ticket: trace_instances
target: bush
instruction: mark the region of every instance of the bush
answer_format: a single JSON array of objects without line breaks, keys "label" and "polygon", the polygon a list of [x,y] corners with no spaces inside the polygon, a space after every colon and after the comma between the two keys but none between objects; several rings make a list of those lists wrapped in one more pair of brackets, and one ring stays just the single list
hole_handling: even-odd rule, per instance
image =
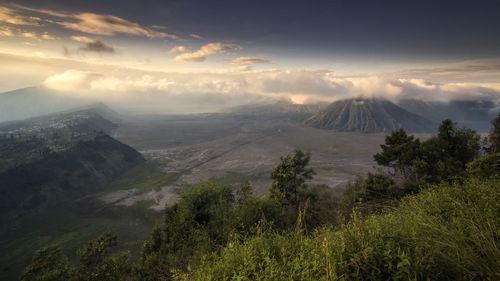
[{"label": "bush", "polygon": [[208,255],[201,264],[185,274],[177,274],[176,280],[500,280],[500,267],[498,263],[500,259],[500,234],[498,230],[500,207],[499,179],[483,180],[470,180],[461,185],[442,185],[423,191],[417,195],[406,197],[400,207],[381,215],[373,215],[363,220],[354,214],[352,220],[338,229],[324,228],[309,236],[301,232],[290,232],[283,234],[270,232],[256,236],[242,243],[230,243],[221,252]]},{"label": "bush", "polygon": [[341,206],[341,211],[344,216],[349,216],[355,208],[362,212],[360,213],[367,214],[380,210],[390,205],[391,202],[405,194],[404,189],[399,188],[393,178],[386,174],[380,173],[368,173],[367,177],[358,177],[354,182],[350,182],[347,186],[345,192],[342,197]]},{"label": "bush", "polygon": [[150,238],[144,244],[140,272],[140,280],[169,280],[171,276],[171,271],[175,269],[184,269],[189,262],[195,263],[198,257],[216,250],[226,245],[230,238],[239,239],[255,234],[257,225],[263,220],[275,227],[282,225],[282,207],[278,201],[266,198],[256,198],[246,192],[239,192],[246,195],[240,198],[235,198],[233,187],[222,185],[212,182],[206,182],[183,189],[179,202],[166,210],[164,222],[154,228]]},{"label": "bush", "polygon": [[490,154],[482,157],[472,162],[468,163],[467,168],[467,173],[471,176],[481,178],[485,178],[500,175],[500,152],[498,153]]}]

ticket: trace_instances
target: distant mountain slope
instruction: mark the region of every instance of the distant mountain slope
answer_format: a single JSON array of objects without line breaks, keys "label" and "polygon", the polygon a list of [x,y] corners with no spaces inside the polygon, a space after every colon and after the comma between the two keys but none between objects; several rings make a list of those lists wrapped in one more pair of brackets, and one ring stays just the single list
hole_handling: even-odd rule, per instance
[{"label": "distant mountain slope", "polygon": [[0,128],[0,211],[4,213],[11,211],[33,209],[47,202],[57,202],[61,198],[66,199],[84,195],[97,190],[126,170],[144,161],[143,157],[139,152],[107,135],[116,125],[91,110],[82,110],[74,112],[29,119],[23,121],[3,123]]},{"label": "distant mountain slope", "polygon": [[57,112],[60,112],[74,108],[84,106],[89,104],[89,101],[80,99],[66,95],[62,95],[48,89],[41,87],[29,87],[8,92],[0,93],[0,122],[12,120],[20,120],[32,117],[50,114]]},{"label": "distant mountain slope", "polygon": [[306,125],[318,128],[339,131],[353,131],[366,133],[387,132],[401,128],[411,132],[426,132],[433,131],[435,126],[432,122],[418,115],[411,113],[406,110],[387,100],[381,99],[371,99],[359,98],[357,99],[349,99],[337,101],[331,104],[318,113],[308,119],[304,122]]},{"label": "distant mountain slope", "polygon": [[30,118],[18,121],[9,121],[0,123],[0,134],[43,134],[49,130],[69,130],[73,132],[102,131],[108,133],[116,127],[115,120],[117,123],[120,119],[118,114],[102,103],[98,103],[82,107],[75,108],[64,112]]},{"label": "distant mountain slope", "polygon": [[413,99],[405,99],[398,102],[398,105],[411,112],[424,117],[436,123],[438,123],[445,119],[450,119],[459,124],[480,131],[485,131],[489,130],[490,122],[494,117],[491,113],[496,106],[493,102],[485,100],[452,100],[448,102],[430,102]]}]

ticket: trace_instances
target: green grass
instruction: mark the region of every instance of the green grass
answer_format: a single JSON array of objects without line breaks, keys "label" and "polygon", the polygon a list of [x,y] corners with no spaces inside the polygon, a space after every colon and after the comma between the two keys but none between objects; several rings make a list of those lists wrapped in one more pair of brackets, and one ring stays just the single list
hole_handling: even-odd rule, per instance
[{"label": "green grass", "polygon": [[193,264],[189,273],[176,275],[178,280],[500,280],[500,216],[500,179],[494,180],[471,180],[461,185],[442,185],[422,192],[415,196],[405,198],[400,206],[386,213],[372,216],[362,219],[356,216],[348,223],[336,229],[325,228],[308,235],[298,231],[282,233],[266,232],[243,242],[233,242],[219,252],[207,256],[198,264]]}]

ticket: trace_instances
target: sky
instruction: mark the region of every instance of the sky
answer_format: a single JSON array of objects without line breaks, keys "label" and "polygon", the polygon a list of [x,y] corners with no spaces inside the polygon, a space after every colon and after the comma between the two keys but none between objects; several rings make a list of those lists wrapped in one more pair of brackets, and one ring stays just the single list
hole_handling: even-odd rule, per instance
[{"label": "sky", "polygon": [[[452,98],[489,99],[497,101],[500,97],[500,1],[399,0],[261,1],[222,0],[218,1],[172,0],[106,0],[67,1],[60,0],[0,1],[0,92],[31,86],[42,86],[64,94],[101,100],[126,107],[139,107],[157,111],[211,111],[234,105],[280,99],[287,99],[297,103],[327,101],[356,96],[381,96],[394,99],[410,97],[434,100],[448,100]],[[181,108],[178,104],[190,105]]]}]

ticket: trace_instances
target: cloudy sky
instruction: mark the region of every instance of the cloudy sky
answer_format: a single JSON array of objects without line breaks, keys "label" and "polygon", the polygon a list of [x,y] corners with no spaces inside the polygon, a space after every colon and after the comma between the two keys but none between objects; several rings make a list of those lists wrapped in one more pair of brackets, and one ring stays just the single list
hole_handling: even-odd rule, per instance
[{"label": "cloudy sky", "polygon": [[214,110],[228,106],[272,99],[288,99],[300,103],[332,100],[355,96],[382,96],[391,98],[414,97],[437,100],[456,98],[483,98],[497,100],[500,96],[500,1],[493,1],[356,0],[303,1],[175,0],[108,0],[66,1],[60,0],[0,1],[0,92],[40,85],[65,94],[102,100],[117,104],[170,111],[173,104],[188,104],[191,111]]}]

